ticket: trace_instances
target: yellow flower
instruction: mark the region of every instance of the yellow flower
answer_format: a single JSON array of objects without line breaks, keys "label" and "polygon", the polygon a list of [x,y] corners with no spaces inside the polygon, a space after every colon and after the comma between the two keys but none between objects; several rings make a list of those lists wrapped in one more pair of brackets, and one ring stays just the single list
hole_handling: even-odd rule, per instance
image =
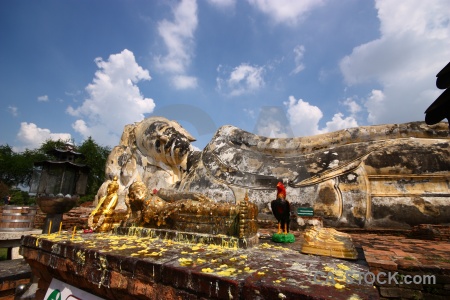
[{"label": "yellow flower", "polygon": [[210,268],[204,268],[203,267],[202,272],[206,273],[210,273],[214,272],[214,270]]},{"label": "yellow flower", "polygon": [[181,266],[189,266],[193,264],[193,263],[192,259],[188,258],[179,258],[178,260]]},{"label": "yellow flower", "polygon": [[235,274],[236,269],[234,268],[229,268],[218,272],[217,274],[221,276],[232,276],[234,272]]},{"label": "yellow flower", "polygon": [[344,271],[351,269],[349,267],[341,263],[342,264],[338,264],[337,267],[343,270],[346,270]]},{"label": "yellow flower", "polygon": [[344,285],[337,283],[336,283],[334,287],[337,289],[341,289],[345,288],[345,285]]}]

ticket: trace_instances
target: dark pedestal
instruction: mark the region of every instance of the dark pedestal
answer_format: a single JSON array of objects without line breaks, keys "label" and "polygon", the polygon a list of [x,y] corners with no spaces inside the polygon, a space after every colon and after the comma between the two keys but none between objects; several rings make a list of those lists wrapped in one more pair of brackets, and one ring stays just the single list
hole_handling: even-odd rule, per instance
[{"label": "dark pedestal", "polygon": [[60,214],[47,214],[46,218],[45,219],[42,233],[44,234],[48,234],[49,232],[50,222],[51,224],[50,233],[54,233],[59,231],[60,225],[61,221],[62,222],[63,215],[62,213]]}]

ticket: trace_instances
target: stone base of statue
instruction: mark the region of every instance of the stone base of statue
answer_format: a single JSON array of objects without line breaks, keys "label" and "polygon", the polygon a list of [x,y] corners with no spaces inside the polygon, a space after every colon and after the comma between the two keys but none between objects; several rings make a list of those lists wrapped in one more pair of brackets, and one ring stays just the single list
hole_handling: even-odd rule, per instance
[{"label": "stone base of statue", "polygon": [[115,227],[112,232],[113,235],[118,236],[130,236],[144,238],[150,237],[151,238],[155,238],[163,240],[170,240],[183,243],[196,245],[197,244],[219,246],[219,247],[236,249],[240,248],[245,249],[253,247],[258,245],[259,241],[258,235],[256,233],[247,235],[243,237],[232,236],[223,234],[213,234],[164,229],[155,228],[133,227]]},{"label": "stone base of statue", "polygon": [[189,232],[207,234],[220,234],[238,237],[246,237],[256,235],[258,228],[257,220],[258,210],[256,205],[247,201],[242,201],[237,205],[228,203],[203,202],[188,200],[182,200],[166,204],[166,206],[160,208],[154,205],[148,205],[143,213],[145,221],[142,227],[161,229],[168,229]]},{"label": "stone base of statue", "polygon": [[357,259],[358,255],[351,238],[349,234],[343,233],[331,228],[326,228],[314,227],[306,230],[304,233],[304,241],[301,248],[301,252],[305,254],[310,254],[334,257],[348,259]]},{"label": "stone base of statue", "polygon": [[98,232],[109,232],[113,230],[115,228],[121,225],[122,221],[125,217],[126,215],[126,211],[122,210],[117,210],[111,215],[106,216],[104,215],[95,215],[93,219],[93,223],[96,227],[95,231]]},{"label": "stone base of statue", "polygon": [[295,238],[293,234],[291,233],[283,234],[285,233],[274,233],[272,236],[272,241],[279,243],[291,243],[295,242]]}]

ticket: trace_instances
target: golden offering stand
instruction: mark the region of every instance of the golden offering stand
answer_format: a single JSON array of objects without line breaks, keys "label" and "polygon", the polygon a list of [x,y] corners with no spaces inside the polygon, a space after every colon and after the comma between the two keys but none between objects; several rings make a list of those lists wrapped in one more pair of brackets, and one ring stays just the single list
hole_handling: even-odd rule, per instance
[{"label": "golden offering stand", "polygon": [[305,254],[312,254],[347,259],[357,259],[358,255],[351,238],[349,234],[338,231],[332,228],[312,227],[313,228],[306,229],[304,233],[304,241],[301,247],[301,252]]}]

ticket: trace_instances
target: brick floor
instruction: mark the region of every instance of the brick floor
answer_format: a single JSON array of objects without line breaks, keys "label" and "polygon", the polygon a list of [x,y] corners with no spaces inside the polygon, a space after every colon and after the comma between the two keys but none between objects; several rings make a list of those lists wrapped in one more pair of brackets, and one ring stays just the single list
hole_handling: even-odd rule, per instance
[{"label": "brick floor", "polygon": [[370,257],[368,263],[377,261],[375,266],[386,264],[386,267],[391,267],[393,262],[398,265],[400,269],[404,266],[409,267],[415,264],[419,269],[421,265],[428,266],[432,265],[442,269],[443,273],[450,272],[450,242],[446,241],[422,240],[409,238],[400,236],[388,235],[364,234],[351,234],[353,241],[357,247],[362,247],[365,255]]},{"label": "brick floor", "polygon": [[409,238],[400,234],[394,235],[389,235],[370,233],[353,233],[351,235],[356,247],[361,247],[364,253],[365,259],[371,271],[375,274],[382,272],[386,273],[391,272],[397,272],[404,275],[419,276],[435,276],[436,280],[435,284],[408,284],[384,285],[375,283],[379,291],[381,299],[447,299],[450,295],[450,242],[447,240],[423,240],[415,238]]}]

